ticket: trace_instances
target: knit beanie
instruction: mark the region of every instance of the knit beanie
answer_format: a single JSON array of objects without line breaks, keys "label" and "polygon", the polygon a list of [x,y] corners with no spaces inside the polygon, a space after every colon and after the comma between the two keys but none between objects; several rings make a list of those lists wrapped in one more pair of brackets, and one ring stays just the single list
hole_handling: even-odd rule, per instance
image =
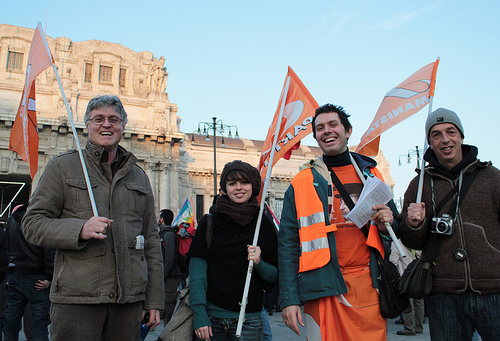
[{"label": "knit beanie", "polygon": [[221,174],[220,185],[221,190],[225,193],[227,193],[226,189],[226,185],[228,174],[232,171],[239,171],[243,173],[247,176],[250,181],[252,185],[252,197],[256,197],[259,195],[261,186],[261,178],[259,172],[257,168],[245,162],[239,160],[235,160],[226,164]]},{"label": "knit beanie", "polygon": [[460,120],[457,114],[450,110],[443,108],[439,108],[429,114],[425,126],[426,134],[428,142],[430,143],[429,139],[430,131],[433,126],[437,124],[448,123],[454,124],[460,132],[463,139],[464,137],[464,131]]}]

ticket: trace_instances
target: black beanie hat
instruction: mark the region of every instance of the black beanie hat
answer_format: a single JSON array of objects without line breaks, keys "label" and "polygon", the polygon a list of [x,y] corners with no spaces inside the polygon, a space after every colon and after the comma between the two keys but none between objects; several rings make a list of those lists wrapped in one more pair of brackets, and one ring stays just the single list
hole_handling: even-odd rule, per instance
[{"label": "black beanie hat", "polygon": [[239,160],[235,160],[226,164],[221,174],[220,187],[223,192],[227,194],[226,187],[227,178],[229,173],[236,170],[240,171],[246,175],[252,184],[252,197],[256,197],[259,195],[261,186],[261,178],[259,172],[257,168],[245,162]]}]

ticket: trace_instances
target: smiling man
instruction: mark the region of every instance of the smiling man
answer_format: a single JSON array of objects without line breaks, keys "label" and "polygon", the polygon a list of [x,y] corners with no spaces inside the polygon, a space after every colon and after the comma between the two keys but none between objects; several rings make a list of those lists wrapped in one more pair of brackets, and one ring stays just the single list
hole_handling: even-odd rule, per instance
[{"label": "smiling man", "polygon": [[[327,103],[316,110],[312,123],[313,135],[323,152],[322,156],[305,164],[303,168],[294,178],[285,195],[279,234],[279,263],[280,305],[285,324],[300,336],[299,324],[306,327],[308,341],[386,340],[386,320],[380,315],[376,259],[376,252],[384,253],[379,233],[387,234],[385,222],[392,223],[396,209],[392,200],[390,204],[392,211],[387,205],[377,205],[372,208],[377,211],[371,218],[373,222],[368,241],[363,231],[345,219],[345,208],[341,201],[342,196],[331,179],[335,174],[346,189],[346,193],[361,192],[363,185],[351,161],[347,144],[352,132],[349,116],[342,107]],[[365,176],[381,176],[373,159],[352,152],[354,160]],[[304,318],[300,307],[300,303],[304,303]]]},{"label": "smiling man", "polygon": [[154,327],[160,323],[159,311],[164,305],[162,256],[154,208],[154,201],[149,179],[145,173],[136,163],[136,157],[119,145],[127,122],[127,116],[119,97],[102,95],[90,100],[84,118],[88,132],[88,141],[83,152],[99,215],[94,217],[78,153],[75,149],[62,154],[49,161],[34,193],[23,221],[23,231],[28,241],[33,244],[57,249],[54,274],[50,295],[51,305],[51,340],[139,340],[141,319],[146,309],[150,311],[150,319],[147,324]]},{"label": "smiling man", "polygon": [[[463,144],[464,132],[461,121],[455,112],[440,107],[428,116],[425,127],[429,146],[423,158],[429,163],[425,169],[421,203],[415,203],[419,180],[417,175],[411,182],[405,194],[403,212],[399,217],[401,238],[404,244],[411,248],[423,250],[423,257],[427,256],[435,246],[431,246],[438,235],[442,242],[432,268],[433,286],[431,294],[424,301],[429,320],[431,340],[471,340],[476,329],[483,340],[496,340],[500,338],[500,171],[489,162],[482,162],[477,158],[478,150],[475,146]],[[463,190],[469,177],[476,176],[466,194]],[[443,214],[448,214],[450,218],[443,221],[436,230],[436,218],[443,218]],[[453,189],[460,191],[460,195],[447,196]]]}]

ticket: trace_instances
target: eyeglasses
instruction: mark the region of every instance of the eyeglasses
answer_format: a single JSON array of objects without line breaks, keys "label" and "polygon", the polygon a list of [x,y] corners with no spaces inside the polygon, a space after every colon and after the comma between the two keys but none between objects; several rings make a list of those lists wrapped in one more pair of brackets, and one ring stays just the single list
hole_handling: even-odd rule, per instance
[{"label": "eyeglasses", "polygon": [[104,124],[105,120],[107,119],[110,125],[115,126],[116,126],[122,123],[122,119],[119,118],[115,116],[107,117],[98,116],[91,119],[88,119],[88,121],[92,121],[94,124],[99,126]]}]

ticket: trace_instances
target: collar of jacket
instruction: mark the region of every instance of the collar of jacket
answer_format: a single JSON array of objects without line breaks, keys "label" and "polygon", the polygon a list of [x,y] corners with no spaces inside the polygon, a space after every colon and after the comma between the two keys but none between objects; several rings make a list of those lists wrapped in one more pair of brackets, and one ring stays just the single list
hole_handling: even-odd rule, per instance
[{"label": "collar of jacket", "polygon": [[[470,174],[472,172],[477,168],[486,168],[492,165],[491,161],[481,161],[478,159],[475,160],[464,167],[464,175]],[[432,176],[440,177],[444,179],[453,180],[451,181],[456,181],[457,178],[453,179],[443,174],[439,170],[432,166],[427,166],[424,171]],[[417,173],[420,174],[420,170],[417,170]]]},{"label": "collar of jacket", "polygon": [[435,171],[435,172],[448,178],[454,180],[458,178],[462,170],[465,170],[466,168],[477,160],[478,151],[477,147],[470,145],[462,144],[462,151],[463,159],[451,169],[441,164],[438,159],[434,151],[429,147],[426,151],[424,155],[424,159]]},{"label": "collar of jacket", "polygon": [[[105,149],[103,147],[97,146],[93,144],[89,141],[87,141],[85,149],[89,158],[93,160],[96,164],[100,164],[101,162],[102,155],[105,153]],[[118,145],[118,147],[116,157],[115,161],[116,160],[123,158],[128,160],[129,157],[135,158],[132,153],[123,148],[122,146]],[[138,160],[134,159],[135,163]]]}]

